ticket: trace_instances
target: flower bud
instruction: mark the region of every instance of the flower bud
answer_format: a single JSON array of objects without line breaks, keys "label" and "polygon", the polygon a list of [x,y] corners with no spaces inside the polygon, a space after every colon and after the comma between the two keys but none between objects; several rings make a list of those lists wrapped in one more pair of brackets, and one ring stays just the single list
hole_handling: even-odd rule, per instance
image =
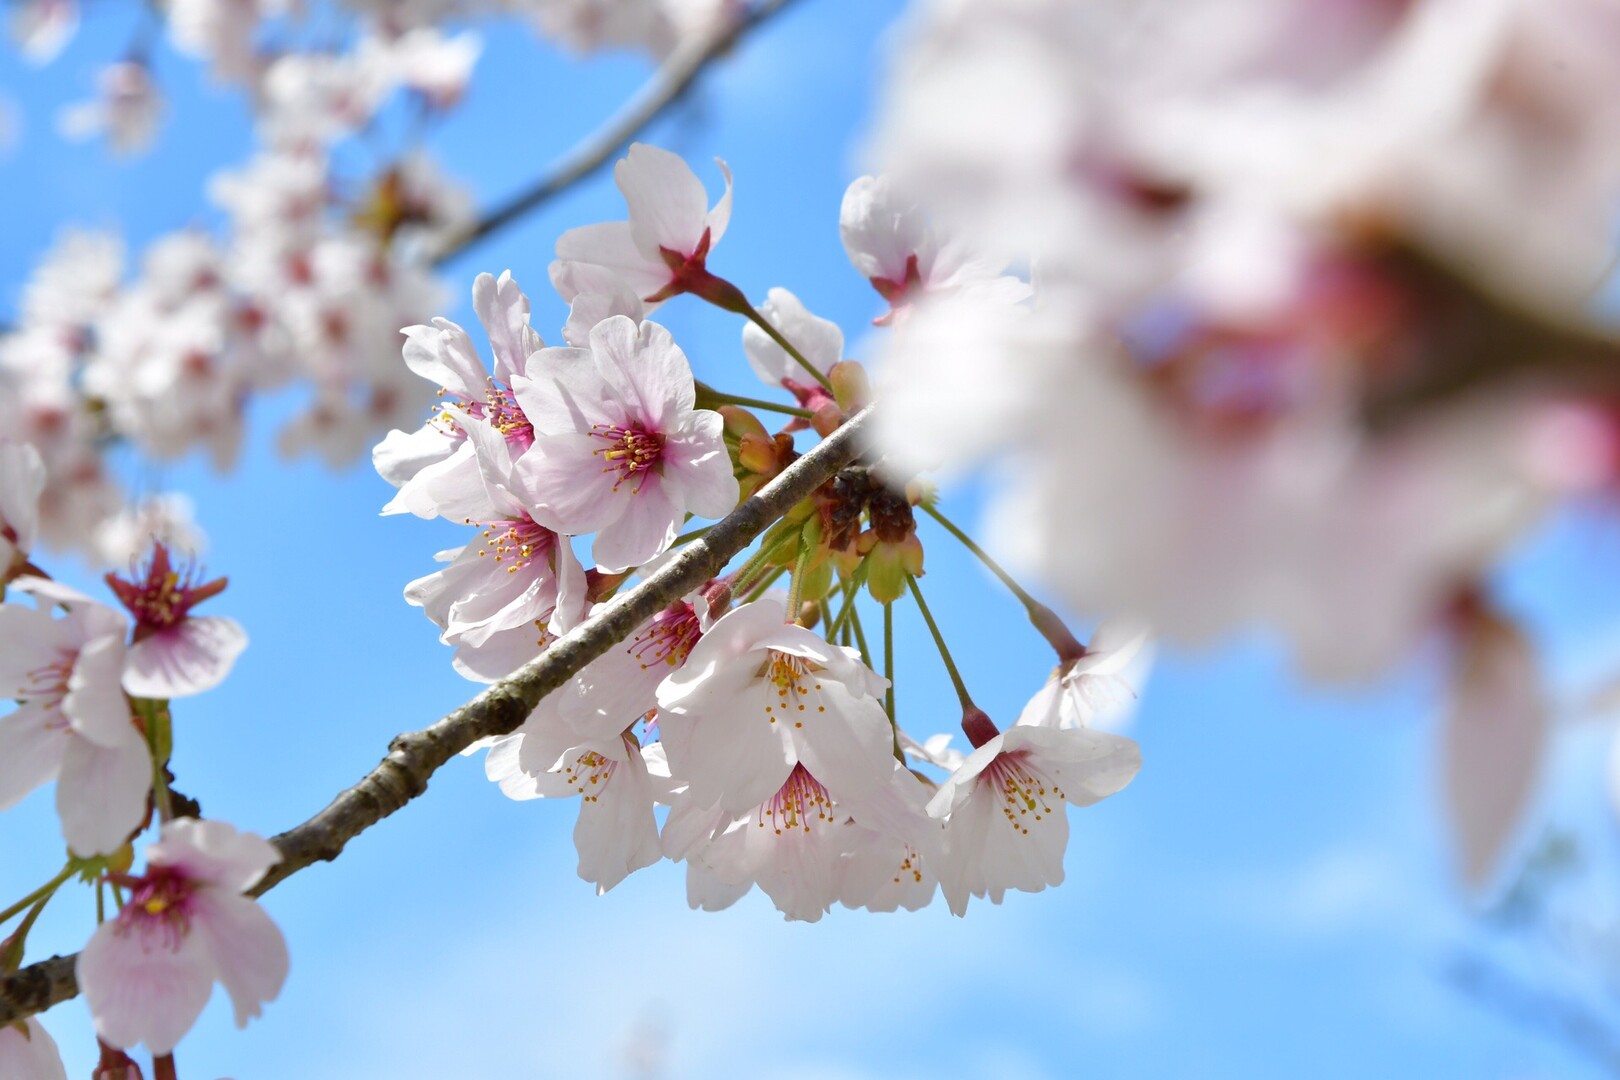
[{"label": "flower bud", "polygon": [[828,374],[838,406],[847,413],[854,413],[871,401],[870,383],[863,365],[856,361],[845,360],[833,366]]}]

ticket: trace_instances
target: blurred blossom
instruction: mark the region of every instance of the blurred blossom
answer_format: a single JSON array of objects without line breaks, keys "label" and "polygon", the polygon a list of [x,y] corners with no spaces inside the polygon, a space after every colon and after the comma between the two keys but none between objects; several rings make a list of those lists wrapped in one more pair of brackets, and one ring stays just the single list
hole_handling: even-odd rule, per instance
[{"label": "blurred blossom", "polygon": [[73,37],[78,28],[80,17],[78,0],[19,0],[12,8],[10,16],[10,32],[25,57],[32,63],[43,64],[53,60]]},{"label": "blurred blossom", "polygon": [[121,61],[104,67],[97,76],[98,95],[94,100],[66,107],[60,113],[58,122],[62,135],[80,141],[103,136],[115,153],[122,154],[137,153],[148,149],[157,133],[158,125],[165,108],[163,99],[146,64],[135,61]]},{"label": "blurred blossom", "polygon": [[150,550],[154,542],[160,542],[184,559],[194,559],[203,553],[207,545],[206,536],[196,522],[194,502],[187,496],[179,493],[165,493],[148,497],[108,518],[98,526],[94,542],[95,556],[102,565],[120,568],[130,566]]}]

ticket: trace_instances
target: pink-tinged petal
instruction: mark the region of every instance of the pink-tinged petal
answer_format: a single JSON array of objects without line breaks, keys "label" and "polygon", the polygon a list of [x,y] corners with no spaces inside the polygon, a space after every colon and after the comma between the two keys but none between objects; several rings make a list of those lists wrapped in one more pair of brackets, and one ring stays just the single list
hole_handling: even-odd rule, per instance
[{"label": "pink-tinged petal", "polygon": [[538,436],[588,432],[595,426],[616,424],[623,418],[619,412],[609,407],[609,392],[589,349],[555,347],[542,350],[533,358],[528,375],[514,378],[512,386],[515,398]]},{"label": "pink-tinged petal", "polygon": [[110,1045],[126,1049],[144,1042],[154,1055],[169,1054],[192,1026],[210,996],[215,975],[209,951],[194,932],[171,937],[159,932],[143,933],[143,928],[111,920],[99,926],[76,960],[76,978],[92,1014],[97,1034]]},{"label": "pink-tinged petal", "polygon": [[840,212],[840,232],[849,260],[863,276],[899,283],[905,280],[908,259],[914,255],[931,261],[933,246],[925,219],[915,204],[899,195],[889,178],[866,176],[853,181],[845,193]]},{"label": "pink-tinged petal", "polygon": [[1459,852],[1464,879],[1471,888],[1482,889],[1495,872],[1526,811],[1545,755],[1550,720],[1538,664],[1528,641],[1513,625],[1484,615],[1477,624],[1463,631],[1468,637],[1461,644],[1442,736],[1444,794],[1447,813]]},{"label": "pink-tinged petal", "polygon": [[657,433],[668,433],[682,415],[691,411],[695,403],[695,385],[689,362],[666,328],[654,322],[637,322],[620,315],[600,323],[590,333],[592,355],[612,395],[625,405],[628,418]]},{"label": "pink-tinged petal", "polygon": [[[823,375],[843,359],[844,334],[837,324],[813,315],[792,292],[782,288],[772,288],[759,312]],[[780,386],[784,377],[802,381],[810,377],[802,366],[756,325],[749,323],[743,327],[743,347],[749,364],[762,381],[772,386]]]},{"label": "pink-tinged petal", "polygon": [[51,726],[52,713],[39,702],[30,701],[22,704],[14,711],[0,718],[0,810],[9,809],[36,788],[57,776],[67,746],[74,740],[65,725]]},{"label": "pink-tinged petal", "polygon": [[476,682],[492,683],[510,674],[541,653],[540,631],[532,627],[519,627],[495,634],[482,646],[459,646],[452,658],[452,667],[465,678]]},{"label": "pink-tinged petal", "polygon": [[[619,276],[642,299],[655,294],[671,281],[671,272],[656,252],[649,258],[636,245],[629,221],[616,221],[576,227],[562,234],[556,244],[557,262],[552,263],[551,276],[553,281],[571,281],[568,271],[557,266],[575,262],[607,268]],[[563,298],[571,303],[573,297],[564,293]]]},{"label": "pink-tinged petal", "polygon": [[585,569],[574,552],[568,537],[562,536],[552,554],[552,569],[557,581],[556,605],[547,628],[550,633],[561,636],[583,622],[589,606],[589,584]]},{"label": "pink-tinged petal", "polygon": [[533,501],[531,509],[535,520],[559,533],[577,535],[594,532],[614,522],[624,512],[626,500],[615,497],[613,489],[618,473],[603,468],[602,459],[596,452],[605,445],[600,439],[582,433],[565,433],[542,437],[514,464],[514,476],[525,497]]},{"label": "pink-tinged petal", "polygon": [[673,480],[681,494],[686,510],[700,517],[716,519],[723,517],[736,507],[740,492],[730,459],[725,450],[722,436],[723,420],[719,414],[708,410],[699,410],[689,414],[678,429],[666,437],[663,466],[666,481]]},{"label": "pink-tinged petal", "polygon": [[[766,692],[757,685],[728,711],[714,710],[689,718],[683,754],[677,759],[675,741],[666,742],[673,772],[688,779],[689,797],[701,804],[717,804],[730,813],[740,813],[763,803],[779,791],[797,762],[791,738],[765,711]],[[669,718],[660,718],[661,731],[666,731]]]},{"label": "pink-tinged petal", "polygon": [[615,164],[614,179],[628,206],[633,244],[648,261],[657,260],[663,247],[687,256],[695,250],[708,223],[707,195],[702,182],[679,155],[647,144],[633,143],[625,157]]},{"label": "pink-tinged petal", "polygon": [[684,517],[681,507],[670,498],[663,484],[657,478],[649,477],[640,481],[642,487],[632,495],[622,488],[614,500],[622,509],[618,519],[600,528],[592,547],[592,555],[598,566],[607,572],[620,572],[638,566],[666,550],[674,541]]},{"label": "pink-tinged petal", "polygon": [[667,677],[657,690],[660,709],[681,709],[712,685],[716,671],[736,668],[735,659],[754,650],[756,641],[784,625],[785,609],[781,601],[767,598],[734,607],[714,623],[692,649],[685,664]]},{"label": "pink-tinged petal", "polygon": [[10,1080],[66,1080],[66,1074],[56,1042],[36,1019],[30,1018],[19,1028],[12,1025],[0,1026],[0,1076]]},{"label": "pink-tinged petal", "polygon": [[478,274],[472,289],[474,308],[487,332],[495,359],[494,374],[497,380],[508,385],[513,377],[525,373],[529,356],[544,347],[544,342],[529,324],[530,306],[528,299],[508,270],[497,279],[487,273]]},{"label": "pink-tinged petal", "polygon": [[0,698],[18,698],[38,689],[35,674],[64,657],[72,657],[79,645],[73,626],[66,620],[54,619],[46,612],[15,604],[0,604]]},{"label": "pink-tinged petal", "polygon": [[403,330],[406,340],[402,348],[403,361],[413,373],[465,400],[482,400],[486,386],[487,372],[469,337],[459,325],[441,318],[434,318],[432,325],[409,326]]},{"label": "pink-tinged petal", "polygon": [[124,689],[134,696],[160,699],[184,697],[211,689],[224,679],[248,641],[245,631],[232,619],[220,616],[188,617],[171,629],[148,636],[130,646],[123,681]]},{"label": "pink-tinged petal", "polygon": [[564,338],[571,346],[588,347],[590,331],[601,321],[616,316],[625,316],[639,323],[646,316],[646,306],[631,285],[611,269],[580,263],[553,263],[554,282],[560,294],[571,297],[570,312],[563,331]]},{"label": "pink-tinged petal", "polygon": [[726,162],[718,157],[714,159],[724,178],[725,189],[721,197],[707,215],[706,225],[710,232],[710,250],[720,242],[728,227],[733,205],[733,174]]},{"label": "pink-tinged petal", "polygon": [[123,634],[103,637],[88,642],[81,650],[67,684],[68,691],[62,702],[62,710],[77,734],[104,747],[116,747],[126,743],[132,730],[130,707],[121,685],[126,653]]},{"label": "pink-tinged petal", "polygon": [[56,792],[56,805],[65,841],[75,854],[83,856],[109,854],[118,849],[145,818],[152,779],[152,765],[147,746],[133,728],[129,728],[129,739],[119,746],[103,747],[82,738],[71,738],[63,752]]},{"label": "pink-tinged petal", "polygon": [[573,838],[579,858],[577,872],[582,879],[596,885],[598,895],[602,895],[635,871],[657,863],[662,855],[651,787],[641,755],[638,751],[613,764],[612,771],[591,799],[582,802]]},{"label": "pink-tinged petal", "polygon": [[424,519],[442,518],[459,523],[468,519],[483,520],[490,517],[486,492],[478,481],[478,470],[474,451],[464,436],[454,438],[444,437],[448,452],[439,460],[428,464],[408,480],[384,508],[383,515],[407,512]]},{"label": "pink-tinged petal", "polygon": [[289,971],[289,956],[284,936],[256,901],[215,888],[200,888],[192,895],[192,934],[205,944],[217,976],[231,998],[238,1028],[244,1027],[249,1019],[262,1014],[262,1004],[278,996]]},{"label": "pink-tinged petal", "polygon": [[16,537],[15,545],[5,545],[26,552],[32,550],[38,526],[38,504],[46,483],[46,473],[42,459],[37,449],[29,443],[0,441],[0,535],[8,531]]},{"label": "pink-tinged petal", "polygon": [[242,893],[254,886],[281,857],[279,850],[267,840],[255,834],[240,831],[223,821],[178,818],[163,825],[160,840],[148,846],[146,854],[148,864],[183,871],[188,878],[211,884],[232,893]]}]

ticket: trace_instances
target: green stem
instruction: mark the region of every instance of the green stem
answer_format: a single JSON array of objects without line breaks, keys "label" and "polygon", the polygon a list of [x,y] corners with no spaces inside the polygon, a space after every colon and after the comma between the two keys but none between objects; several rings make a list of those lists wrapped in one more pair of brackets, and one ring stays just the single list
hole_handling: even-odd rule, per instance
[{"label": "green stem", "polygon": [[790,532],[777,537],[773,540],[768,537],[758,550],[744,562],[737,572],[735,590],[739,591],[749,588],[756,573],[762,572],[768,560],[789,543],[799,539],[799,534]]},{"label": "green stem", "polygon": [[930,500],[922,503],[922,509],[945,529],[982,562],[1023,605],[1032,624],[1052,646],[1062,660],[1072,660],[1084,655],[1086,650],[1051,609],[1033,597],[968,534],[943,515]]},{"label": "green stem", "polygon": [[807,419],[812,418],[814,414],[809,410],[765,400],[731,394],[719,391],[702,383],[698,383],[698,398],[700,406],[710,402],[726,405],[733,405]]},{"label": "green stem", "polygon": [[913,576],[907,574],[907,583],[932,636],[964,710],[975,708],[958,669],[917,583]]},{"label": "green stem", "polygon": [[72,875],[73,867],[71,861],[51,880],[0,913],[0,926],[37,902],[50,897]]},{"label": "green stem", "polygon": [[889,684],[885,694],[885,709],[892,727],[896,725],[894,677],[895,672],[894,661],[893,614],[893,603],[883,603],[884,613],[884,674]]},{"label": "green stem", "polygon": [[828,377],[807,360],[790,342],[755,309],[749,303],[741,313],[764,332],[791,357],[796,361],[830,394],[834,394],[834,389]]},{"label": "green stem", "polygon": [[799,540],[799,548],[790,580],[786,614],[790,623],[798,621],[800,611],[803,582],[812,552],[812,547],[801,532]]},{"label": "green stem", "polygon": [[744,603],[756,601],[773,585],[787,569],[783,567],[773,567],[771,571],[763,576],[759,581],[750,588],[743,601]]}]

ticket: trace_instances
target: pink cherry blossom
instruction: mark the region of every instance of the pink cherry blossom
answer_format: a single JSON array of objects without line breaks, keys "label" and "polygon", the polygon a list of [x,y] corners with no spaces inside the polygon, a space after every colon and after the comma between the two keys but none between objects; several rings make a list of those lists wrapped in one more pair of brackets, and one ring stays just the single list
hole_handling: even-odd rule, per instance
[{"label": "pink cherry blossom", "polygon": [[145,567],[140,569],[127,581],[109,573],[104,579],[136,621],[123,681],[124,689],[136,697],[166,699],[187,696],[211,689],[225,679],[248,640],[245,632],[235,620],[220,616],[193,616],[190,609],[225,590],[225,577],[202,583],[195,563],[175,568],[165,544],[157,542]]},{"label": "pink cherry blossom", "polygon": [[[706,276],[706,258],[725,232],[731,212],[732,180],[728,167],[717,160],[726,181],[726,192],[711,210],[703,184],[679,155],[637,142],[615,166],[614,179],[629,208],[629,220],[590,225],[569,230],[558,239],[551,277],[561,287],[572,280],[569,263],[605,268],[620,276],[639,297],[653,305],[686,289],[689,283]],[[564,291],[563,298],[571,303],[575,296]]]},{"label": "pink cherry blossom", "polygon": [[471,515],[465,501],[479,502],[482,497],[477,465],[463,427],[451,413],[495,427],[519,454],[533,443],[533,429],[512,394],[512,379],[526,374],[530,357],[543,348],[544,342],[529,325],[529,300],[507,270],[498,279],[487,273],[479,274],[473,285],[474,306],[489,336],[494,357],[492,372],[486,369],[467,333],[454,322],[437,317],[431,324],[405,327],[404,361],[411,371],[440,387],[441,412],[412,435],[395,429],[373,450],[373,462],[379,473],[400,489],[382,513],[410,512],[420,517],[442,516],[459,521]]},{"label": "pink cherry blossom", "polygon": [[466,514],[465,522],[481,529],[480,539],[443,555],[451,561],[445,569],[412,582],[404,589],[407,602],[420,607],[443,631],[440,640],[458,648],[458,667],[484,672],[512,663],[497,675],[503,675],[533,656],[550,637],[571,628],[586,605],[586,576],[566,537],[536,523],[523,502],[514,495],[512,444],[494,425],[460,413],[453,420],[465,432],[475,475],[457,504]]},{"label": "pink cherry blossom", "polygon": [[784,606],[777,600],[765,599],[739,606],[720,618],[691,650],[684,665],[667,677],[658,690],[660,736],[674,775],[687,783],[694,803],[739,813],[759,806],[780,790],[800,762],[841,801],[868,796],[886,782],[894,765],[892,730],[879,698],[888,682],[865,667],[855,650],[832,645],[810,630],[784,622]]},{"label": "pink cherry blossom", "polygon": [[131,893],[117,917],[102,924],[79,955],[75,971],[100,1037],[112,1046],[129,1047],[142,1042],[156,1055],[168,1054],[190,1028],[208,1000],[215,980],[223,984],[231,998],[238,1028],[262,1012],[262,1003],[276,998],[287,976],[289,959],[283,935],[256,902],[244,895],[281,856],[270,842],[221,822],[180,818],[165,824],[158,842],[148,846],[146,874],[124,882]]},{"label": "pink cherry blossom", "polygon": [[965,915],[969,896],[987,897],[999,904],[1008,888],[1035,893],[1063,881],[1063,859],[1070,831],[1064,802],[1088,806],[1126,787],[1140,768],[1140,750],[1132,740],[1083,728],[1061,729],[1016,725],[985,740],[939,788],[926,807],[930,816],[946,820],[945,855],[939,874],[942,889],[954,914]]},{"label": "pink cherry blossom", "polygon": [[668,548],[688,513],[718,519],[736,506],[739,490],[722,437],[722,419],[717,412],[695,409],[695,386],[688,361],[665,328],[616,315],[592,329],[589,349],[557,348],[542,351],[543,362],[531,377],[515,377],[515,396],[537,432],[535,444],[514,466],[536,519],[557,531],[572,535],[597,532],[592,554],[601,568],[614,573],[642,564]]},{"label": "pink cherry blossom", "polygon": [[941,239],[918,204],[904,196],[892,178],[865,176],[854,181],[846,191],[840,211],[840,231],[849,260],[891,306],[891,312],[875,321],[882,324],[927,293],[989,286],[1012,302],[1023,299],[1031,292],[1026,284],[1001,273],[1003,267],[979,256],[961,242]]},{"label": "pink cherry blossom", "polygon": [[[8,808],[37,786],[56,778],[56,806],[67,845],[79,855],[107,854],[119,848],[144,819],[153,770],[146,742],[134,726],[121,683],[125,667],[126,622],[115,611],[54,582],[28,576],[13,583],[15,589],[35,596],[42,608],[38,610],[13,604],[0,605],[0,695],[20,702],[16,710],[0,718],[0,809]],[[48,612],[52,605],[63,605],[67,614],[57,619]]]},{"label": "pink cherry blossom", "polygon": [[66,1074],[56,1043],[36,1018],[30,1018],[19,1025],[0,1025],[0,1075],[9,1080],[66,1080]]}]

